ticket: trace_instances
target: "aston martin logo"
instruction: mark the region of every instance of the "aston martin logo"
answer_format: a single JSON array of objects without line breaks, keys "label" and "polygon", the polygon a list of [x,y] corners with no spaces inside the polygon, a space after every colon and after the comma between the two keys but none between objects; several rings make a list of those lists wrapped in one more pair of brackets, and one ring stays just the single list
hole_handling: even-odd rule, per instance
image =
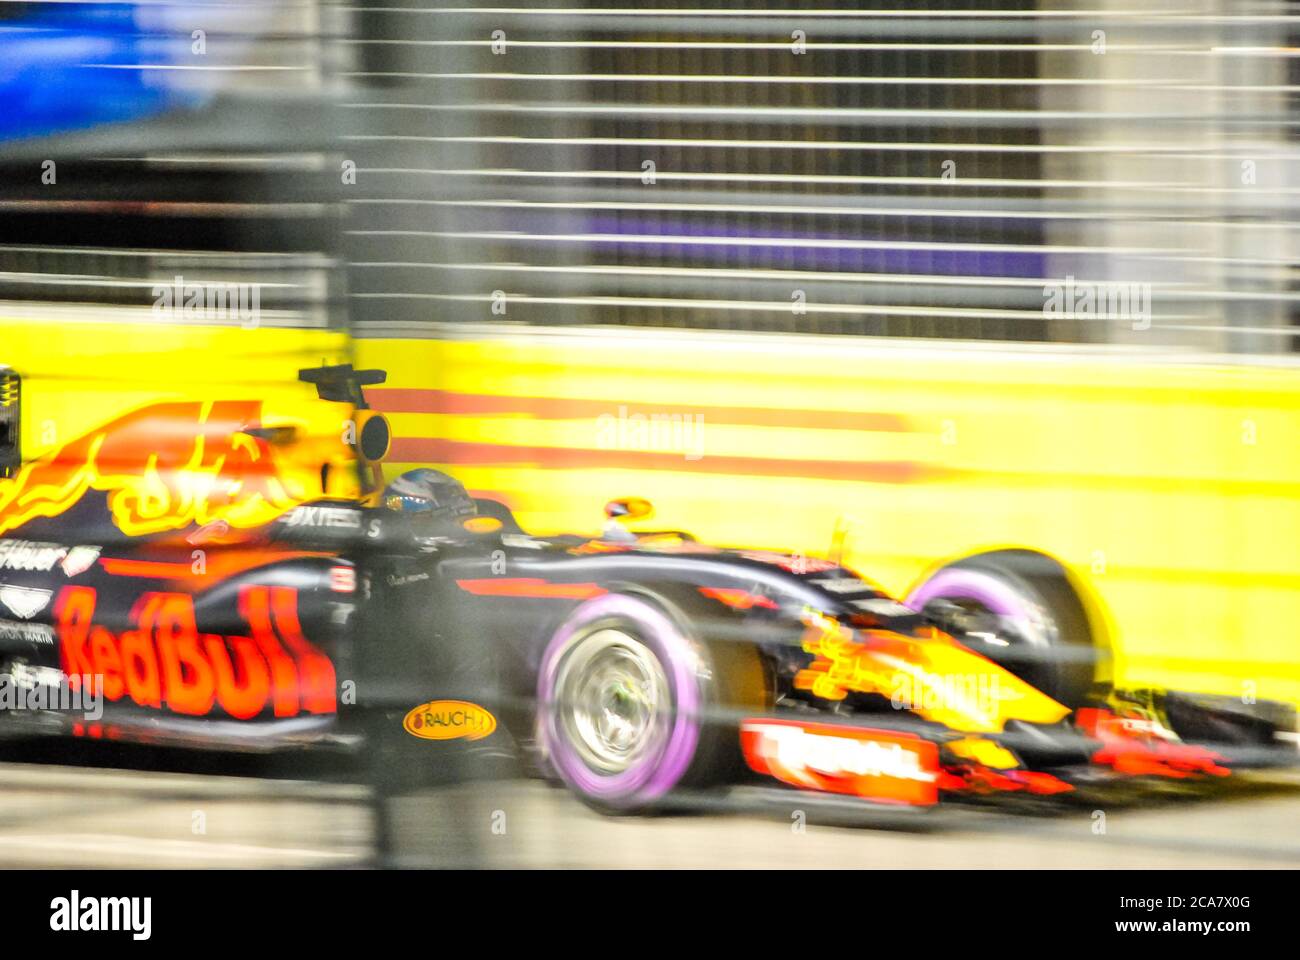
[{"label": "aston martin logo", "polygon": [[0,602],[17,616],[22,619],[30,619],[46,607],[52,594],[52,590],[44,589],[7,585],[0,587]]},{"label": "aston martin logo", "polygon": [[74,577],[86,571],[95,563],[99,556],[101,549],[97,546],[78,546],[70,549],[61,564],[62,570],[69,578]]}]

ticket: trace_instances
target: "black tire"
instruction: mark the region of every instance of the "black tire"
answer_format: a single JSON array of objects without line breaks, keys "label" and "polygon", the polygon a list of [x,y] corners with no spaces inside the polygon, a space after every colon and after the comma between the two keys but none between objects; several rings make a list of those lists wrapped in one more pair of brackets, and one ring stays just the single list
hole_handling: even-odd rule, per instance
[{"label": "black tire", "polygon": [[[1110,680],[1110,653],[1099,630],[1094,629],[1085,607],[1063,567],[1046,556],[1028,551],[997,551],[958,561],[936,572],[909,596],[908,604],[932,617],[941,627],[1064,705],[1075,708],[1093,703],[1107,694]],[[971,633],[987,632],[991,623],[997,639],[1008,645],[984,641]]]},{"label": "black tire", "polygon": [[[703,788],[733,779],[739,771],[738,719],[744,713],[764,712],[772,702],[761,654],[750,644],[710,637],[710,627],[719,615],[685,590],[643,591],[633,588],[599,596],[580,605],[549,637],[538,671],[538,726],[548,761],[565,785],[590,806],[608,815],[662,811],[674,791]],[[608,685],[595,694],[593,677]],[[590,706],[591,698],[601,701],[600,710]],[[620,755],[625,737],[628,742],[625,757]]]}]

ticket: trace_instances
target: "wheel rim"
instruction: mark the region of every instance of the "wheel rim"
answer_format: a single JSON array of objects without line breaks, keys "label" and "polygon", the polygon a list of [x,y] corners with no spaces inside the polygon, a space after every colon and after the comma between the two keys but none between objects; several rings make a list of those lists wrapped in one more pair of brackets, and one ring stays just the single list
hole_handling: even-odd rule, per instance
[{"label": "wheel rim", "polygon": [[603,776],[615,776],[646,761],[662,750],[671,726],[672,702],[666,671],[652,650],[629,632],[612,626],[594,629],[573,642],[558,668],[555,688],[558,719],[565,736],[584,765]]},{"label": "wheel rim", "polygon": [[[544,652],[538,670],[537,700],[541,716],[542,745],[557,773],[576,793],[605,807],[629,809],[646,806],[676,787],[691,766],[702,732],[700,664],[693,647],[676,622],[659,609],[640,598],[612,592],[587,601],[554,633]],[[670,688],[669,705],[662,720],[665,742],[643,752],[620,773],[608,774],[588,766],[562,721],[559,682],[562,666],[580,641],[598,629],[616,627],[650,648],[667,675]]]}]

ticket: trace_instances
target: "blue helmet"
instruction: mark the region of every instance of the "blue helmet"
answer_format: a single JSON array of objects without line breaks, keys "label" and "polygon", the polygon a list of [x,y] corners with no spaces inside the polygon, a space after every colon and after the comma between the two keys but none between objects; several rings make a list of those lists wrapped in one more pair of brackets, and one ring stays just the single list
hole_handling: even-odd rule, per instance
[{"label": "blue helmet", "polygon": [[477,506],[461,483],[445,473],[431,468],[420,468],[405,472],[385,488],[383,502],[390,509],[398,510],[435,524],[459,522],[463,518],[477,514]]}]

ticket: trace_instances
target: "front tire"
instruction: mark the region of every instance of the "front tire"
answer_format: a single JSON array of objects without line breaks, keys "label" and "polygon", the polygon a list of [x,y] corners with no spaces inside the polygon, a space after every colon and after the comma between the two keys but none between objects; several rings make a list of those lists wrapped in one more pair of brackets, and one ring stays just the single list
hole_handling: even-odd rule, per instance
[{"label": "front tire", "polygon": [[677,788],[706,785],[729,776],[738,747],[735,722],[718,713],[738,709],[762,709],[766,688],[758,652],[735,642],[711,647],[698,636],[698,627],[676,603],[631,593],[609,593],[581,604],[555,632],[543,652],[538,679],[539,728],[543,747],[556,774],[585,802],[604,813],[633,813],[652,809]]},{"label": "front tire", "polygon": [[1049,558],[1029,551],[1009,550],[975,556],[941,568],[909,595],[906,605],[929,616],[944,629],[1065,706],[1077,709],[1104,694],[1110,679],[1109,652],[1099,639],[1085,608],[1062,566]]}]

